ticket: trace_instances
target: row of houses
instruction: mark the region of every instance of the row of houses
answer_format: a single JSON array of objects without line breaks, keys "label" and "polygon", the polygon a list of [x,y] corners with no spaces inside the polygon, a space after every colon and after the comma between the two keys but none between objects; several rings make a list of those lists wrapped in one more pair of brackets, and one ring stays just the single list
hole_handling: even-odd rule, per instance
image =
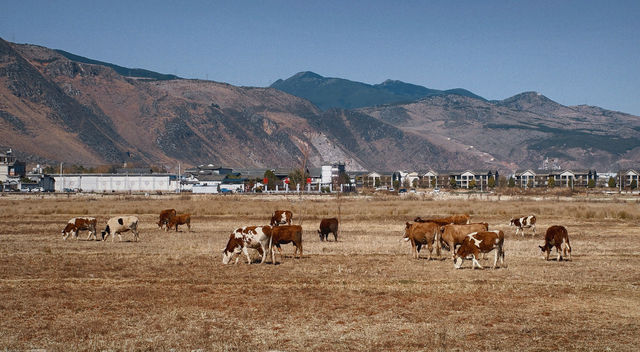
[{"label": "row of houses", "polygon": [[[481,189],[498,185],[501,176],[498,170],[435,170],[431,169],[423,172],[398,171],[394,172],[372,172],[356,176],[356,182],[358,186],[371,188],[386,187],[442,188],[476,188]],[[604,173],[600,174],[595,170],[549,170],[523,169],[504,177],[504,181],[514,186],[523,188],[546,187],[552,186],[559,187],[608,187],[610,178],[614,181],[616,187],[629,188],[637,188],[640,183],[640,170],[636,169],[622,170],[617,173]]]},{"label": "row of houses", "polygon": [[[636,169],[625,170],[617,173],[598,173],[594,170],[544,170],[532,169],[518,170],[512,174],[502,177],[498,170],[441,170],[429,169],[425,171],[347,172],[344,163],[335,163],[317,168],[308,168],[305,175],[307,179],[303,182],[295,185],[289,179],[293,169],[234,169],[211,165],[201,165],[185,170],[182,174],[153,173],[151,169],[141,169],[123,168],[112,174],[62,174],[44,175],[39,167],[26,174],[25,165],[17,160],[10,150],[4,154],[0,154],[0,180],[5,190],[8,184],[14,189],[29,191],[33,190],[62,192],[75,191],[98,192],[172,192],[189,191],[196,193],[245,192],[259,190],[273,192],[304,191],[311,192],[332,191],[361,188],[381,189],[402,188],[437,188],[488,189],[508,180],[512,186],[527,188],[556,186],[557,187],[589,187],[594,186],[607,187],[610,177],[614,179],[616,187],[627,188],[636,188],[640,182],[640,171]],[[264,179],[267,171],[275,177],[275,181]]]}]

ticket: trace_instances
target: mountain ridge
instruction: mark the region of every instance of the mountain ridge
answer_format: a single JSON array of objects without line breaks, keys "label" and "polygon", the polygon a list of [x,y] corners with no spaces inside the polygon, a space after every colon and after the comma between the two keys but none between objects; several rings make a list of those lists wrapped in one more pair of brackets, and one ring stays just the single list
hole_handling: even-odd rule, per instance
[{"label": "mountain ridge", "polygon": [[[611,169],[634,167],[640,162],[640,117],[586,105],[567,107],[535,92],[524,92],[500,101],[493,101],[457,94],[433,94],[419,99],[382,104],[374,99],[372,105],[354,109],[330,108],[323,110],[311,101],[274,88],[242,87],[211,81],[180,79],[161,80],[123,75],[110,66],[71,60],[57,51],[33,45],[8,43],[0,39],[0,147],[11,148],[24,160],[43,163],[59,162],[89,165],[130,162],[154,165],[192,165],[213,163],[236,168],[259,167],[299,167],[305,159],[310,167],[335,162],[345,162],[350,170],[373,170],[491,168],[506,170],[538,166],[544,158],[558,158],[561,167]],[[427,88],[388,79],[380,84],[398,90],[420,90],[424,93]],[[343,83],[341,79],[330,80],[306,70],[298,78],[323,81],[328,84]],[[352,80],[348,87],[382,90]],[[353,93],[346,89],[345,97]]]}]

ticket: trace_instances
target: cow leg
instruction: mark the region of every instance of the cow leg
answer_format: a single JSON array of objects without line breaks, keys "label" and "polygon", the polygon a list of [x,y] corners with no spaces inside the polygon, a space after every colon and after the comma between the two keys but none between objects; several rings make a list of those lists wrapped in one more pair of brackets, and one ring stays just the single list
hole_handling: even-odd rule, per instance
[{"label": "cow leg", "polygon": [[261,264],[263,264],[266,260],[267,253],[267,249],[265,249],[265,246],[261,245],[262,246],[258,248],[258,251],[261,255]]},{"label": "cow leg", "polygon": [[472,261],[474,269],[475,267],[476,266],[481,269],[483,269],[483,268],[476,258],[476,256],[474,253],[472,256]]},{"label": "cow leg", "polygon": [[190,231],[190,222],[187,222],[188,230],[189,233]]},{"label": "cow leg", "polygon": [[134,234],[134,238],[135,242],[138,242],[139,237],[139,233],[138,233],[137,229],[135,229],[132,231]]},{"label": "cow leg", "polygon": [[533,231],[532,237],[535,237],[536,233],[535,235],[535,224],[533,224],[532,227],[532,233]]},{"label": "cow leg", "polygon": [[242,250],[245,255],[247,259],[248,264],[251,264],[251,259],[249,254],[248,251],[247,247],[243,247],[243,249]]}]

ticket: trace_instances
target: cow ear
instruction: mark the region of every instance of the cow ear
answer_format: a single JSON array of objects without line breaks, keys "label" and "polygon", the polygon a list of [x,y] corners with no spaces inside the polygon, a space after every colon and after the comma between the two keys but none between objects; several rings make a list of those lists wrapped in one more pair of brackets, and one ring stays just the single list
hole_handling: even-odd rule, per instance
[{"label": "cow ear", "polygon": [[118,223],[121,225],[125,224],[124,223],[122,218],[118,218]]}]

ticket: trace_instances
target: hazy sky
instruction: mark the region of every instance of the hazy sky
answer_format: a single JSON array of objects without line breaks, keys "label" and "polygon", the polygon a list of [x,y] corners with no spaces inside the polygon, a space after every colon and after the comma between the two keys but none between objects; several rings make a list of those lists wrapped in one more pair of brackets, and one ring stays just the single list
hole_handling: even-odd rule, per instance
[{"label": "hazy sky", "polygon": [[137,1],[55,1],[1,0],[0,37],[11,42],[36,44],[127,67],[143,68],[188,78],[206,79],[246,86],[268,86],[279,78],[286,78],[300,71],[313,71],[326,77],[339,77],[369,83],[379,83],[387,79],[396,79],[437,89],[465,88],[488,99],[503,99],[525,91],[537,91],[558,102],[567,105],[588,104],[640,115],[640,1],[396,1]]}]

